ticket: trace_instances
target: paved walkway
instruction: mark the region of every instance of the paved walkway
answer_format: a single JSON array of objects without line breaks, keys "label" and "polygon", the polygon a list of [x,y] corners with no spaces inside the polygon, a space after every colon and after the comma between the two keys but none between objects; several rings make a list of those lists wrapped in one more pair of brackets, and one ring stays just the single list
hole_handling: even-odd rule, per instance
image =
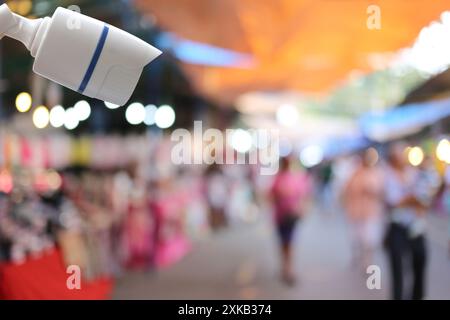
[{"label": "paved walkway", "polygon": [[[351,264],[350,244],[347,228],[343,218],[338,215],[332,216],[325,213],[315,213],[307,217],[296,234],[296,264],[300,281],[295,287],[289,288],[279,282],[277,264],[277,249],[272,227],[268,221],[262,220],[255,224],[235,227],[213,235],[195,245],[193,251],[177,264],[163,271],[148,273],[128,273],[117,282],[114,299],[387,299],[389,295],[389,273],[383,252],[377,252],[376,262],[382,269],[382,288],[378,290],[369,290],[366,286],[367,275]],[[428,299],[450,299],[450,261],[447,254],[446,221],[442,218],[433,218],[430,222],[430,260],[428,272]]]}]

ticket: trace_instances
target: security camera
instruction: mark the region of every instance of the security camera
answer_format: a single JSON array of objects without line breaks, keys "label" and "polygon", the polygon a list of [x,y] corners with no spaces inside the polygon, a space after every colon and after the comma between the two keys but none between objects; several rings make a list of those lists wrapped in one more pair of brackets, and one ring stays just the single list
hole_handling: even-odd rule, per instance
[{"label": "security camera", "polygon": [[59,7],[52,16],[34,20],[25,18],[12,12],[7,5],[3,3],[0,7],[0,39],[5,35],[20,41],[24,44],[34,58],[33,71],[44,77],[87,96],[119,105],[123,105],[128,101],[136,86],[144,67],[161,54],[161,51],[138,38],[122,30],[77,12]]}]

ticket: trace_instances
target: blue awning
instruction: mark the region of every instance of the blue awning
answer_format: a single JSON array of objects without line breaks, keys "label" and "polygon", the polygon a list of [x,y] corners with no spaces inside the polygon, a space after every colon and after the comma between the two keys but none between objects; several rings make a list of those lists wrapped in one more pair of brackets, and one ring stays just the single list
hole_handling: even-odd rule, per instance
[{"label": "blue awning", "polygon": [[392,109],[382,112],[370,112],[363,115],[359,120],[361,130],[364,136],[371,140],[379,142],[385,142],[391,140],[400,138],[417,133],[425,127],[430,126],[443,119],[450,117],[450,99],[444,99],[422,103],[418,103],[406,105],[399,108]]},{"label": "blue awning", "polygon": [[157,40],[157,44],[161,49],[171,50],[178,59],[186,63],[200,65],[220,67],[247,68],[251,67],[254,62],[252,55],[237,52],[203,43],[193,41],[180,38],[170,33],[166,32],[160,35]]}]

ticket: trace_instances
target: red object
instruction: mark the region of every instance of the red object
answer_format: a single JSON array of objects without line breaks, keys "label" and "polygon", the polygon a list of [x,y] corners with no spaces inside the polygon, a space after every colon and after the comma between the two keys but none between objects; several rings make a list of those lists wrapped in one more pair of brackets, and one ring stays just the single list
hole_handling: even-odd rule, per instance
[{"label": "red object", "polygon": [[81,289],[68,289],[66,284],[68,277],[72,274],[67,274],[60,251],[56,249],[38,258],[31,258],[22,264],[0,264],[0,299],[9,300],[99,300],[108,299],[112,291],[113,283],[112,279],[100,279],[93,282],[81,282]]}]

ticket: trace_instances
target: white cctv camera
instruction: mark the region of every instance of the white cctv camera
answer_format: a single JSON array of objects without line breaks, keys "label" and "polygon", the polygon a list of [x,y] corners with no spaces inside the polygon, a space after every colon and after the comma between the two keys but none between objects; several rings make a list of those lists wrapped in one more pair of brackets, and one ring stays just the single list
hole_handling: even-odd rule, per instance
[{"label": "white cctv camera", "polygon": [[136,86],[144,67],[162,53],[161,51],[132,35],[115,27],[76,12],[59,7],[52,16],[34,20],[28,19],[11,12],[7,5],[0,5],[0,38],[6,35],[22,42],[35,58],[33,71],[42,76],[71,89],[90,97],[97,98],[118,105],[123,105],[128,101]]}]

